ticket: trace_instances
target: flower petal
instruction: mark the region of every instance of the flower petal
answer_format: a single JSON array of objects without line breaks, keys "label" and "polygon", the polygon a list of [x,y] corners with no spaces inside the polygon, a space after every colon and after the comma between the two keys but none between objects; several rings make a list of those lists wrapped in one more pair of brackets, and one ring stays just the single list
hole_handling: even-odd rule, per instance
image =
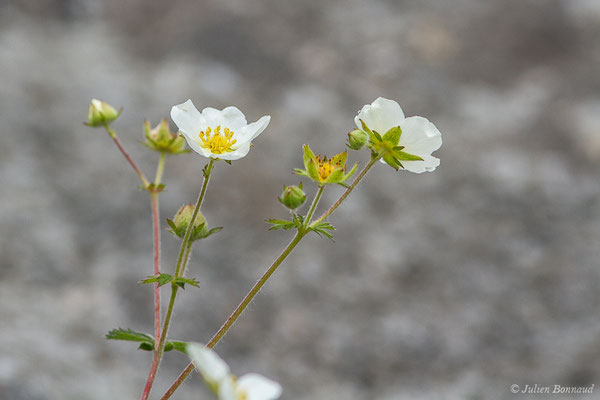
[{"label": "flower petal", "polygon": [[363,107],[355,118],[355,123],[358,128],[362,130],[362,125],[360,120],[364,121],[367,126],[372,130],[377,131],[380,135],[384,135],[388,130],[401,124],[405,117],[400,105],[395,101],[379,97],[372,104],[363,106]]},{"label": "flower petal", "polygon": [[192,343],[187,345],[186,350],[187,353],[193,362],[196,368],[205,380],[211,384],[219,384],[223,379],[228,379],[230,371],[229,366],[212,350],[205,348],[205,346],[197,343]]},{"label": "flower petal", "polygon": [[245,392],[247,400],[273,400],[277,399],[281,396],[282,390],[280,384],[261,375],[253,373],[249,373],[239,378],[238,383],[238,390]]},{"label": "flower petal", "polygon": [[202,115],[206,120],[207,125],[213,128],[213,129],[220,125],[224,128],[226,127],[234,131],[238,130],[247,125],[246,119],[244,115],[237,107],[230,106],[220,110],[210,107],[204,108],[202,111]]},{"label": "flower petal", "polygon": [[428,155],[422,155],[423,161],[401,161],[402,165],[403,165],[405,170],[415,173],[431,172],[435,170],[440,164],[440,160],[434,156]]},{"label": "flower petal", "polygon": [[205,119],[196,108],[191,100],[187,100],[186,102],[172,107],[171,112],[171,117],[181,132],[191,136],[200,132],[206,123]]},{"label": "flower petal", "polygon": [[441,147],[442,143],[441,133],[440,132],[435,125],[425,118],[417,116],[413,116],[404,120],[401,125],[402,133],[400,138],[399,145],[406,147],[402,150],[405,152],[423,157],[430,154]]},{"label": "flower petal", "polygon": [[240,143],[249,142],[254,139],[264,131],[270,122],[270,116],[263,116],[258,120],[243,127],[239,130],[235,132],[234,138]]}]

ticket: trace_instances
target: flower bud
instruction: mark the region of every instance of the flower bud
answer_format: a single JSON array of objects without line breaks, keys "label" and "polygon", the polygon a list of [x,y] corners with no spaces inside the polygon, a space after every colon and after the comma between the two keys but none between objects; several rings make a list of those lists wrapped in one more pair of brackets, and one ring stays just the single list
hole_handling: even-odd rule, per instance
[{"label": "flower bud", "polygon": [[358,130],[358,129],[348,133],[348,147],[354,150],[359,150],[363,148],[367,141],[368,137],[367,133],[361,130]]},{"label": "flower bud", "polygon": [[[172,223],[168,223],[171,227],[171,233],[180,238],[183,238],[190,222],[192,218],[193,213],[195,206],[192,204],[188,204],[180,207],[173,219]],[[201,226],[206,224],[206,220],[201,211],[198,211],[196,218],[194,222],[194,229],[200,228]]]},{"label": "flower bud", "polygon": [[284,186],[284,190],[282,194],[278,199],[283,205],[292,210],[297,208],[304,204],[306,200],[306,195],[302,188],[302,182],[297,186]]},{"label": "flower bud", "polygon": [[93,127],[97,127],[102,126],[105,124],[109,124],[116,119],[117,119],[120,114],[116,109],[107,103],[96,99],[92,99],[89,107],[88,114],[88,118],[87,125]]},{"label": "flower bud", "polygon": [[[180,207],[180,208],[172,220],[168,219],[166,220],[170,227],[169,232],[178,237],[183,239],[190,223],[192,218],[195,206],[192,204],[188,204]],[[205,238],[221,230],[223,227],[216,227],[209,230],[204,216],[201,211],[198,211],[193,227],[190,238],[190,242]]]},{"label": "flower bud", "polygon": [[185,147],[185,139],[170,131],[168,121],[164,119],[155,127],[151,129],[149,121],[145,121],[144,127],[145,137],[146,139],[144,145],[155,151],[164,152],[175,154],[186,152]]}]

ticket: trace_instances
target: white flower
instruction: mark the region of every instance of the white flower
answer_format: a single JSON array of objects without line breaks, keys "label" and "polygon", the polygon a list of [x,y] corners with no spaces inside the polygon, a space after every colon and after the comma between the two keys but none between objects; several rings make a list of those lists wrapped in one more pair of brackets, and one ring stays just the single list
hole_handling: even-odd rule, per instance
[{"label": "white flower", "polygon": [[208,385],[217,395],[219,400],[275,400],[279,398],[282,392],[282,388],[278,383],[266,378],[261,375],[252,373],[244,375],[238,379],[230,373],[228,365],[212,350],[200,344],[193,343],[186,346],[186,350],[196,368],[202,376]]},{"label": "white flower", "polygon": [[208,107],[199,112],[190,99],[184,103],[171,107],[171,117],[193,150],[206,157],[225,160],[237,160],[247,155],[251,145],[251,141],[261,134],[270,122],[270,116],[263,116],[258,121],[248,124],[244,115],[238,108],[232,106],[219,110]]},{"label": "white flower", "polygon": [[434,171],[440,163],[439,159],[430,154],[442,146],[441,134],[434,124],[425,118],[418,116],[406,118],[399,104],[395,101],[379,97],[372,104],[364,106],[355,118],[355,123],[359,129],[363,129],[361,121],[371,130],[383,136],[392,128],[400,127],[402,132],[398,144],[403,147],[402,152],[419,157],[423,160],[402,160],[400,167],[414,173],[418,173]]}]

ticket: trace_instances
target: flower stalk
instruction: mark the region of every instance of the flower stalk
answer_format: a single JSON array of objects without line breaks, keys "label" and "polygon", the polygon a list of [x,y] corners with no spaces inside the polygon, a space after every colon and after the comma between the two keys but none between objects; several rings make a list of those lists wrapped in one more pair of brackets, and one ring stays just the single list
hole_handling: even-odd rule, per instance
[{"label": "flower stalk", "polygon": [[[196,217],[200,209],[203,202],[208,184],[215,160],[211,158],[209,162],[204,169],[204,178],[202,187],[192,215],[192,217],[182,241],[174,274],[175,277],[181,277],[185,269],[191,248],[190,239]],[[163,353],[169,326],[171,321],[176,297],[179,287],[174,282],[171,286],[171,294],[160,336],[157,336],[158,345],[154,354],[153,360],[146,384],[141,399],[147,400],[153,384]]]},{"label": "flower stalk", "polygon": [[[320,185],[305,220],[305,224],[298,231],[290,242],[278,257],[254,285],[218,331],[211,339],[206,346],[208,348],[213,348],[230,329],[249,304],[276,270],[309,231],[309,228],[321,222],[331,214],[345,199],[365,176],[371,167],[381,158],[381,154],[375,154],[351,184],[335,203],[314,222],[310,222],[324,191],[325,185]],[[182,372],[163,396],[161,400],[168,400],[194,369],[194,364],[190,363]]]},{"label": "flower stalk", "polygon": [[104,123],[104,127],[109,135],[114,141],[118,148],[134,170],[142,182],[144,190],[149,186],[149,182],[145,176],[138,167],[133,160],[127,151],[125,150],[117,136],[115,131],[107,124],[109,123]]}]

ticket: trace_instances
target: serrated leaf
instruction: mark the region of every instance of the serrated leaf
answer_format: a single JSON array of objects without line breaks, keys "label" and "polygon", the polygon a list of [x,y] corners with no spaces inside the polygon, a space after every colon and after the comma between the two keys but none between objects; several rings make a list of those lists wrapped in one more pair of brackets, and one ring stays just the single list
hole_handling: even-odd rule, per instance
[{"label": "serrated leaf", "polygon": [[269,219],[265,221],[270,224],[274,225],[270,227],[269,230],[276,230],[280,229],[289,230],[295,227],[296,223],[292,221],[277,219]]},{"label": "serrated leaf", "polygon": [[180,277],[176,278],[172,281],[183,289],[185,289],[184,284],[186,283],[195,287],[199,287],[199,282],[195,279]]},{"label": "serrated leaf", "polygon": [[151,276],[144,280],[139,282],[141,284],[145,284],[157,282],[159,287],[164,285],[170,282],[173,278],[170,274],[164,273],[162,273],[157,276]]},{"label": "serrated leaf", "polygon": [[106,339],[113,340],[119,340],[139,342],[149,342],[154,343],[154,338],[147,334],[134,331],[130,329],[117,328],[110,331],[106,334]]}]

